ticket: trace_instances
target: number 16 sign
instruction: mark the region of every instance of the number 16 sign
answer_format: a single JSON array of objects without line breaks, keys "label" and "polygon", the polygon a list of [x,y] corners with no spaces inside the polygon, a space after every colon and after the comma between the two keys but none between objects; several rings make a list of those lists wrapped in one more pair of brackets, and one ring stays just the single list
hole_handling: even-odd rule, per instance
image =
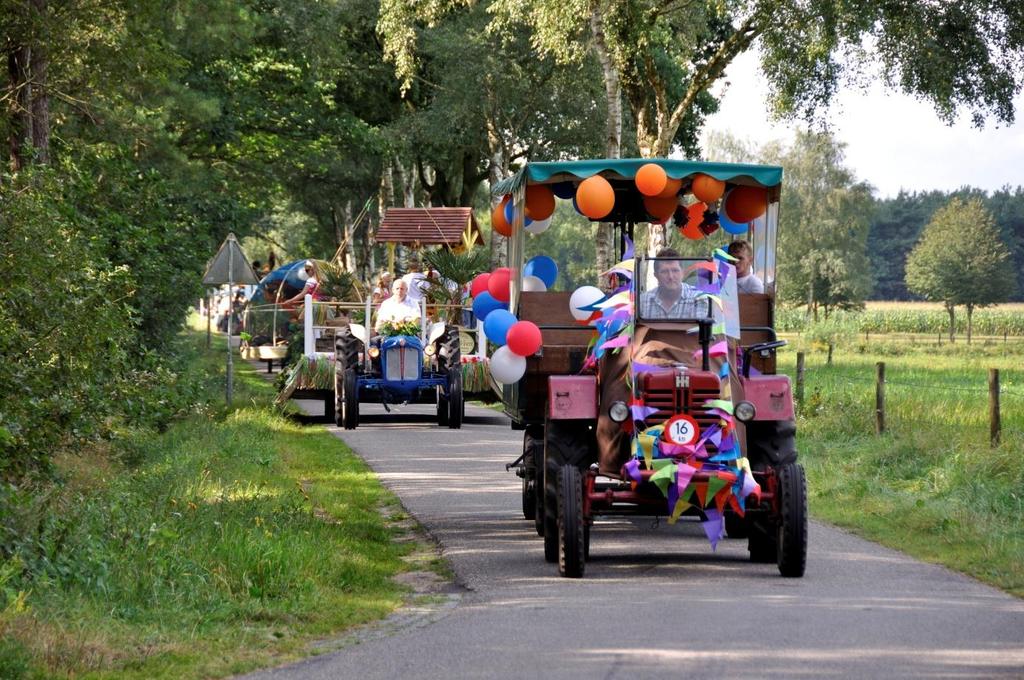
[{"label": "number 16 sign", "polygon": [[683,414],[678,414],[669,419],[665,424],[664,434],[664,438],[670,442],[680,445],[687,445],[692,444],[697,441],[700,433],[700,429],[698,423],[690,416]]}]

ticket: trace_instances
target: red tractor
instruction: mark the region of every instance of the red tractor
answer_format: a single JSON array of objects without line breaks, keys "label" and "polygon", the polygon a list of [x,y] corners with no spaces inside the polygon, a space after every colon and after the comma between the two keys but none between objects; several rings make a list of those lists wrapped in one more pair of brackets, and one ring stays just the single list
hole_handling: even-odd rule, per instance
[{"label": "red tractor", "polygon": [[[503,401],[514,428],[524,430],[524,454],[514,465],[523,480],[523,512],[544,539],[545,559],[558,563],[562,576],[583,576],[595,517],[613,515],[691,517],[703,522],[714,545],[718,528],[732,538],[746,538],[752,562],[776,562],[783,577],[804,575],[807,545],[806,480],[797,458],[793,401],[789,378],[775,373],[775,351],[786,343],[774,336],[775,251],[781,167],[662,160],[615,160],[532,163],[494,189],[497,195],[512,195],[516,222],[509,246],[512,312],[540,326],[544,340],[542,350],[527,359],[526,373],[518,382],[502,386]],[[737,292],[733,259],[720,249],[714,258],[685,258],[670,250],[656,256],[625,259],[610,293],[583,308],[597,323],[583,326],[571,313],[569,292],[522,292],[524,204],[527,188],[536,184],[559,185],[560,194],[588,177],[600,176],[614,189],[614,208],[599,220],[614,223],[625,256],[636,223],[654,220],[634,181],[640,169],[653,163],[677,183],[680,206],[702,178],[711,177],[727,193],[697,210],[679,207],[679,222],[698,214],[709,233],[717,219],[737,237],[746,236],[751,268],[764,292]],[[744,223],[726,217],[730,191],[738,188],[764,202]]]}]

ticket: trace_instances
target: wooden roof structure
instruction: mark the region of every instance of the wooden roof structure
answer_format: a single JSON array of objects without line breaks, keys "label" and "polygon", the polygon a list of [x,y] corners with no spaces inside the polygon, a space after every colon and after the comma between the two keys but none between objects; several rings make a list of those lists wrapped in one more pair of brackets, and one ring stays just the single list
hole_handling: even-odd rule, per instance
[{"label": "wooden roof structure", "polygon": [[414,248],[430,245],[446,245],[454,249],[463,248],[469,245],[484,245],[484,239],[470,207],[432,207],[428,208],[388,208],[375,236],[376,242],[400,244]]}]

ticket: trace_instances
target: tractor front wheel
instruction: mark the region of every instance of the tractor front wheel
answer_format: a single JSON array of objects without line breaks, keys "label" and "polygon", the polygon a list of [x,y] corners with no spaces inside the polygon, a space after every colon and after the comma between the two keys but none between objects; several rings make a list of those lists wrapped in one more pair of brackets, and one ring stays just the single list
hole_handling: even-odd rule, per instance
[{"label": "tractor front wheel", "polygon": [[[340,409],[337,410],[336,415],[341,422],[337,423],[346,429],[356,429],[359,422],[358,382],[356,370],[352,367],[343,371],[341,382],[341,388]],[[336,392],[339,386],[336,379]]]},{"label": "tractor front wheel", "polygon": [[558,486],[558,550],[559,572],[563,577],[580,578],[584,574],[587,549],[587,528],[583,510],[583,484],[581,471],[574,464],[562,465],[559,471]]},{"label": "tractor front wheel", "polygon": [[788,463],[777,469],[780,516],[778,525],[777,554],[777,564],[781,575],[785,577],[801,577],[805,574],[807,547],[807,519],[806,480],[804,471],[801,465],[794,463]]},{"label": "tractor front wheel", "polygon": [[465,407],[463,395],[462,382],[462,373],[460,364],[456,364],[448,369],[448,402],[449,410],[448,427],[451,429],[460,429],[463,423]]}]

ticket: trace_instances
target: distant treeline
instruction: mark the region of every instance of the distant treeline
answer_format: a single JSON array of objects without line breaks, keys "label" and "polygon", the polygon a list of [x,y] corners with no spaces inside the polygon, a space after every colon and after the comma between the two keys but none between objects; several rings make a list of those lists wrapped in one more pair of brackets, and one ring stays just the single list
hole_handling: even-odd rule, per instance
[{"label": "distant treeline", "polygon": [[[1007,187],[991,193],[968,186],[953,192],[932,191],[917,193],[902,192],[894,198],[877,200],[868,235],[868,254],[876,277],[870,300],[909,300],[915,298],[907,291],[904,268],[907,256],[916,243],[922,231],[937,209],[943,207],[953,198],[980,198],[993,217],[1011,254],[1014,270],[1018,278],[1017,294],[1010,299],[1017,301],[1024,300],[1024,187]],[[965,249],[971,248],[971,243],[950,243],[950,248]]]}]

